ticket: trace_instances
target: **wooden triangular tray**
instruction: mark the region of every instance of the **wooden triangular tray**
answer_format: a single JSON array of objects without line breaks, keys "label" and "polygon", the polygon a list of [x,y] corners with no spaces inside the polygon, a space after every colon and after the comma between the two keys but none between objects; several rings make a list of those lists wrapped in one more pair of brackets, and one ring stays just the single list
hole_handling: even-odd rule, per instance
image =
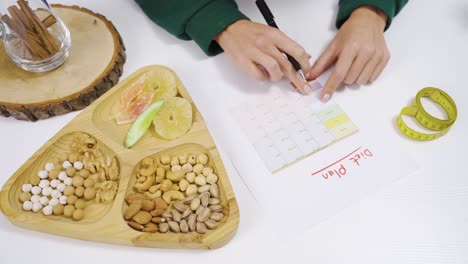
[{"label": "wooden triangular tray", "polygon": [[[152,129],[131,149],[123,148],[123,140],[131,124],[118,125],[110,118],[112,110],[119,101],[121,93],[134,81],[147,72],[168,68],[161,66],[148,66],[139,70],[114,87],[88,107],[55,135],[21,166],[6,183],[0,193],[0,208],[10,221],[15,225],[29,229],[78,239],[133,246],[167,248],[213,249],[222,246],[231,240],[237,230],[239,221],[239,213],[238,206],[223,164],[213,140],[200,114],[179,78],[177,77],[179,96],[185,98],[191,102],[194,114],[193,125],[189,132],[181,138],[169,141],[157,137]],[[136,167],[144,158],[162,154],[174,155],[182,151],[191,152],[203,152],[209,155],[209,165],[214,168],[219,177],[218,184],[220,191],[220,199],[223,206],[224,217],[217,228],[204,234],[192,233],[145,233],[134,230],[128,226],[122,215],[127,206],[124,199],[127,193],[132,192],[132,187],[135,180],[134,172]],[[117,193],[113,202],[87,207],[85,212],[86,216],[82,221],[74,221],[63,216],[46,216],[41,213],[26,212],[22,210],[22,204],[19,200],[22,185],[27,182],[30,176],[43,169],[46,162],[60,153],[68,151],[73,136],[79,133],[85,133],[97,139],[97,143],[104,152],[113,154],[117,158],[120,169],[120,179]]]}]

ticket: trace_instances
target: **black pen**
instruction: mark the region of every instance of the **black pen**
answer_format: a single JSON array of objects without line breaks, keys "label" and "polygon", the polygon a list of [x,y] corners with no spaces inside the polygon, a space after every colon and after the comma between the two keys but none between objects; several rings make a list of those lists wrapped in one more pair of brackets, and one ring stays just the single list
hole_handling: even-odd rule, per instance
[{"label": "black pen", "polygon": [[[279,29],[277,25],[274,20],[274,17],[271,11],[264,0],[256,0],[256,4],[265,20],[268,25],[275,28]],[[305,76],[301,68],[299,63],[297,62],[295,58],[290,55],[286,53],[285,54],[290,62],[293,66],[296,71],[301,77],[303,80],[307,81]]]}]

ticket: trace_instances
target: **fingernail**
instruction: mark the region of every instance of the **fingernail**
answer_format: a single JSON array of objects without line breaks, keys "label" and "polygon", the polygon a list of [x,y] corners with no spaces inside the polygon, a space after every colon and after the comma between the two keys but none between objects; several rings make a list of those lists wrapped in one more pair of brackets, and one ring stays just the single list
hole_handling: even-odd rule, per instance
[{"label": "fingernail", "polygon": [[303,89],[304,89],[304,92],[308,95],[310,95],[312,91],[311,87],[310,87],[307,85],[305,85]]},{"label": "fingernail", "polygon": [[324,103],[328,102],[330,98],[331,97],[329,93],[326,93],[322,95],[321,101]]}]

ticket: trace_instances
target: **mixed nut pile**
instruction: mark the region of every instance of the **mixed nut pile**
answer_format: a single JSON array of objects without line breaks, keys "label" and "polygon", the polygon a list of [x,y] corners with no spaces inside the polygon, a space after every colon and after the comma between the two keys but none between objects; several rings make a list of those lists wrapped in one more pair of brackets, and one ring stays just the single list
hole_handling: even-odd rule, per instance
[{"label": "mixed nut pile", "polygon": [[96,140],[87,134],[79,134],[72,139],[71,148],[73,152],[59,156],[53,161],[47,162],[42,170],[30,177],[29,182],[22,185],[22,191],[19,197],[23,210],[37,213],[42,212],[43,215],[63,215],[77,221],[82,220],[85,216],[85,207],[94,202],[100,203],[114,200],[118,188],[119,170],[118,164],[116,158],[104,155],[98,148]]},{"label": "mixed nut pile", "polygon": [[133,192],[126,195],[126,201],[128,206],[124,212],[124,217],[130,227],[136,230],[151,233],[157,232],[164,233],[168,232],[181,233],[196,232],[202,234],[206,233],[209,229],[215,229],[224,217],[223,208],[221,204],[218,182],[218,177],[208,163],[208,157],[205,153],[174,156],[162,155],[155,158],[145,158],[140,164],[136,174],[136,182],[133,187]]}]

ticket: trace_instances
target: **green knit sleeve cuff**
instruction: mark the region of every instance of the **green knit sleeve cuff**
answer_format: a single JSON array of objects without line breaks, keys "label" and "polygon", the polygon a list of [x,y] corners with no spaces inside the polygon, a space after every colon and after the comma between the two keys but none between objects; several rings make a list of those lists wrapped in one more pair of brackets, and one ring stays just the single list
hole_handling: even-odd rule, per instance
[{"label": "green knit sleeve cuff", "polygon": [[352,0],[344,1],[346,0],[341,0],[339,4],[339,9],[336,23],[336,27],[339,28],[343,25],[350,16],[353,11],[362,6],[371,6],[376,8],[380,10],[385,13],[387,17],[387,21],[385,29],[386,30],[389,28],[393,19],[396,14],[396,7],[395,3],[390,3],[393,1],[388,0],[384,1],[380,0]]},{"label": "green knit sleeve cuff", "polygon": [[213,1],[205,6],[196,13],[188,22],[185,29],[186,33],[198,44],[207,55],[212,56],[216,55],[222,52],[222,49],[214,39],[217,34],[236,21],[242,19],[249,19],[239,11],[237,6],[234,1],[222,0],[216,0],[218,1]]}]

